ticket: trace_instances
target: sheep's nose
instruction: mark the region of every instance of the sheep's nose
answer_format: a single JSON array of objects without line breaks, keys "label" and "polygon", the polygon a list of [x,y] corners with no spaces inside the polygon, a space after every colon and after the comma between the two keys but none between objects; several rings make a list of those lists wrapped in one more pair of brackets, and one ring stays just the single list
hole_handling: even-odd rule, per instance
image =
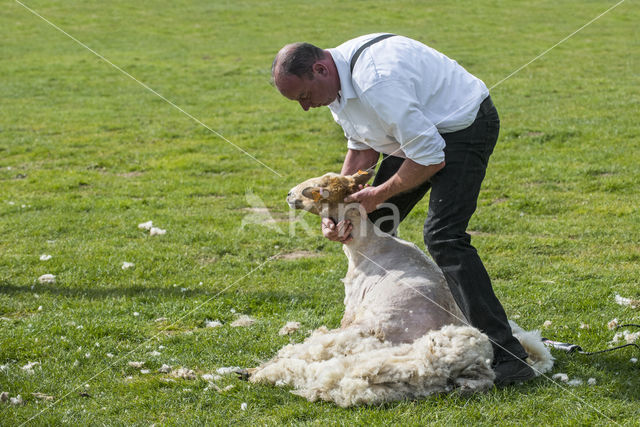
[{"label": "sheep's nose", "polygon": [[291,191],[287,194],[287,198],[290,198],[288,197],[292,196],[292,192]]}]

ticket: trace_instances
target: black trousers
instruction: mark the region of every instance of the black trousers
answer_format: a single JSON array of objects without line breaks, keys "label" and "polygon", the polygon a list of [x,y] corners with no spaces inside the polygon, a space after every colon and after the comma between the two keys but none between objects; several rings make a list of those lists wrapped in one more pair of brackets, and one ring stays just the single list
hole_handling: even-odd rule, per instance
[{"label": "black trousers", "polygon": [[[513,335],[503,308],[493,291],[490,278],[466,231],[470,219],[476,209],[481,184],[485,176],[489,158],[492,153],[498,137],[500,124],[498,114],[489,96],[483,101],[474,123],[465,129],[441,135],[445,141],[445,167],[425,183],[407,192],[397,195],[386,201],[398,207],[399,221],[403,220],[414,206],[431,190],[428,213],[424,228],[424,241],[433,259],[442,270],[456,302],[471,324],[487,334],[492,341],[494,352],[494,362],[516,357],[525,358],[528,354]],[[385,155],[376,174],[373,185],[378,185],[389,179],[399,168],[405,159]],[[369,213],[369,218],[385,232],[394,233],[398,225],[394,220],[386,219],[392,217],[392,209],[382,208]]]}]

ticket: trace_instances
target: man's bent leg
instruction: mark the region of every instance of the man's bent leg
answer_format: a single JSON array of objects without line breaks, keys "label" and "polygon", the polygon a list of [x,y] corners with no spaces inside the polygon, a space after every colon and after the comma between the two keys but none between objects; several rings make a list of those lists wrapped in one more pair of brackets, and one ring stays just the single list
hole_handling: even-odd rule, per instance
[{"label": "man's bent leg", "polygon": [[443,135],[446,141],[445,156],[445,167],[430,180],[432,185],[428,215],[425,225],[424,238],[430,253],[443,272],[456,301],[470,323],[488,335],[494,347],[494,363],[498,363],[505,361],[526,358],[527,353],[519,342],[513,335],[503,308],[493,291],[490,279],[482,262],[470,241],[470,237],[466,232],[469,220],[476,209],[479,190],[486,171],[487,164],[496,142],[499,129],[499,120],[497,114],[491,103],[491,109],[480,112],[474,124],[465,130]]}]

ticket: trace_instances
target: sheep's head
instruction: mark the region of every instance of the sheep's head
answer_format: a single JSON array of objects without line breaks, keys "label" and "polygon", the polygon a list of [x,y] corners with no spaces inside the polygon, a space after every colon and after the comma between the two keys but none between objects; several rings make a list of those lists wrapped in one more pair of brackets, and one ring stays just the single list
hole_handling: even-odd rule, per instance
[{"label": "sheep's head", "polygon": [[364,185],[371,177],[370,173],[362,171],[358,171],[355,175],[345,176],[333,173],[328,173],[323,176],[309,179],[291,189],[287,197],[287,202],[292,208],[305,210],[315,214],[320,215],[323,210],[336,208],[349,195],[358,191],[360,185]]}]

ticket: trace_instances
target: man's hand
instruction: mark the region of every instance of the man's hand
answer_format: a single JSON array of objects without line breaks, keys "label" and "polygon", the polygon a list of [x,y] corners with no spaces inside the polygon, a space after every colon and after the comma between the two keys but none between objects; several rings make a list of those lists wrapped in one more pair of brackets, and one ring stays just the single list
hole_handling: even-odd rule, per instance
[{"label": "man's hand", "polygon": [[381,191],[382,187],[373,187],[368,185],[364,186],[361,185],[359,191],[348,196],[344,200],[345,203],[349,203],[356,202],[360,203],[366,212],[369,213],[375,210],[379,204],[383,203],[388,197]]},{"label": "man's hand", "polygon": [[322,218],[322,224],[321,226],[323,234],[327,239],[345,244],[349,243],[353,239],[351,235],[352,228],[352,224],[347,220],[341,221],[336,225],[331,218]]}]

